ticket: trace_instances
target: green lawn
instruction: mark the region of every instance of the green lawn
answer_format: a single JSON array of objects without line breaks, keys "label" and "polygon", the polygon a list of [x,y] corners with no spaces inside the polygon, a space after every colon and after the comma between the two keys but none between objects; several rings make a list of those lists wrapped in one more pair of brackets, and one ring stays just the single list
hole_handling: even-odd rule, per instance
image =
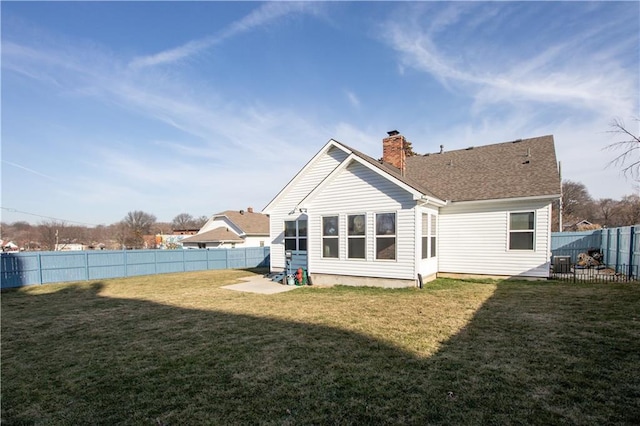
[{"label": "green lawn", "polygon": [[2,293],[1,424],[138,424],[161,425],[206,424],[358,424],[575,424],[582,425],[640,424],[640,285],[636,284],[565,284],[549,282],[478,282],[441,279],[427,284],[425,289],[394,290],[344,287],[307,287],[275,295],[241,293],[219,288],[251,273],[246,271],[210,271],[79,283],[47,285]]}]

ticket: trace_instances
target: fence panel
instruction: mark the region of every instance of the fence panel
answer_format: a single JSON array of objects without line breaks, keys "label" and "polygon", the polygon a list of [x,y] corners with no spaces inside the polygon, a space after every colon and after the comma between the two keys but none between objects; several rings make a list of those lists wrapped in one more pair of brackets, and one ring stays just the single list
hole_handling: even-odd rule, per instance
[{"label": "fence panel", "polygon": [[55,282],[74,281],[87,280],[87,271],[86,256],[84,252],[43,252],[40,257],[40,270],[43,284]]},{"label": "fence panel", "polygon": [[117,251],[111,252],[100,251],[98,252],[88,252],[88,257],[89,279],[103,279],[125,277],[126,275],[126,264],[125,260],[126,256],[126,252],[122,251],[118,252]]},{"label": "fence panel", "polygon": [[21,256],[6,256],[4,253],[0,258],[0,279],[2,283],[2,288],[9,287],[18,287],[22,285],[31,285],[42,284],[42,278],[40,272],[40,253],[20,253]]},{"label": "fence panel", "polygon": [[621,273],[631,277],[636,277],[640,266],[640,226],[628,226],[624,227],[578,232],[558,232],[552,233],[552,256],[571,256],[572,264],[577,263],[577,255],[595,248],[600,250],[603,255],[603,263],[617,273]]},{"label": "fence panel", "polygon": [[553,256],[571,256],[572,263],[577,262],[577,255],[580,253],[586,252],[590,249],[599,249],[602,244],[602,234],[601,230],[591,230],[593,231],[570,232],[556,232],[552,233],[551,244],[551,249]]},{"label": "fence panel", "polygon": [[268,267],[270,263],[270,247],[257,248],[172,250],[97,251],[57,252],[3,253],[0,256],[0,288],[8,288],[57,282],[90,280],[189,271],[241,268]]},{"label": "fence panel", "polygon": [[207,256],[208,250],[181,250],[184,258],[184,271],[189,271],[205,270],[210,269],[208,267]]}]

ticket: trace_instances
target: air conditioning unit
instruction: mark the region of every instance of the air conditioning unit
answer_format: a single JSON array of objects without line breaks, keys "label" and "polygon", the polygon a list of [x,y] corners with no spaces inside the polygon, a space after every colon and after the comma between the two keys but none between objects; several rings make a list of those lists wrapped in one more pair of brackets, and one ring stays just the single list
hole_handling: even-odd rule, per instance
[{"label": "air conditioning unit", "polygon": [[553,256],[553,273],[570,273],[571,263],[571,256]]}]

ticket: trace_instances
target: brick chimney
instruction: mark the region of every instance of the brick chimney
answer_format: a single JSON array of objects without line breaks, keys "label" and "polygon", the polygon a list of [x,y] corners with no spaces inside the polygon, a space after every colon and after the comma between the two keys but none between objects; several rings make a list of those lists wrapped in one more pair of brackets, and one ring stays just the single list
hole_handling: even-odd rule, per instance
[{"label": "brick chimney", "polygon": [[253,207],[248,207],[247,210],[248,213],[252,213],[254,212]]},{"label": "brick chimney", "polygon": [[388,132],[388,137],[383,139],[383,156],[382,158],[383,162],[387,163],[399,169],[402,176],[405,176],[406,162],[406,154],[405,149],[406,139],[396,129]]}]

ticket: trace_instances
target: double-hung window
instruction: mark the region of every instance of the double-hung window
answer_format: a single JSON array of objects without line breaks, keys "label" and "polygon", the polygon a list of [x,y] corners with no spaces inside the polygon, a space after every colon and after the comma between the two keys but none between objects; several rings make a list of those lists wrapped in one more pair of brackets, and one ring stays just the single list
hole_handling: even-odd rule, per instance
[{"label": "double-hung window", "polygon": [[365,259],[366,248],[366,216],[363,214],[358,214],[356,215],[348,215],[347,220],[348,229],[347,236],[347,242],[348,246],[347,253],[349,259]]},{"label": "double-hung window", "polygon": [[285,250],[293,250],[307,251],[307,219],[300,219],[293,221],[285,221],[284,239],[285,243]]},{"label": "double-hung window", "polygon": [[422,216],[422,259],[432,258],[436,256],[436,236],[437,216],[432,214],[431,215],[424,213]]},{"label": "double-hung window", "polygon": [[396,260],[396,213],[379,213],[375,215],[375,247],[376,259],[381,260]]},{"label": "double-hung window", "polygon": [[509,214],[509,250],[534,250],[534,232],[535,216],[534,212],[513,212]]},{"label": "double-hung window", "polygon": [[338,216],[326,216],[322,218],[322,258],[339,258],[339,223]]},{"label": "double-hung window", "polygon": [[431,215],[430,228],[430,257],[435,257],[437,252],[436,253],[437,226],[437,216],[435,215]]}]

